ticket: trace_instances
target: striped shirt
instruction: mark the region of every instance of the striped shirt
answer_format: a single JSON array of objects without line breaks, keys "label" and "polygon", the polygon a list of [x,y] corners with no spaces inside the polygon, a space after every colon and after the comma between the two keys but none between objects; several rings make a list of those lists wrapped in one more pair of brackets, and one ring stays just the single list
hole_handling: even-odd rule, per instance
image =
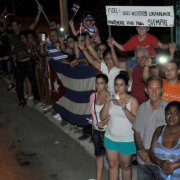
[{"label": "striped shirt", "polygon": [[[168,160],[174,162],[180,161],[180,137],[178,141],[178,142],[175,147],[171,148],[166,148],[162,145],[163,137],[164,132],[166,128],[166,127],[165,125],[157,141],[157,144],[155,148],[154,147],[154,152],[157,157],[162,160]],[[172,179],[175,180],[180,180],[180,168],[176,168],[178,169],[175,169],[172,175]],[[162,171],[161,170],[161,174],[163,178],[166,178],[167,175]]]}]

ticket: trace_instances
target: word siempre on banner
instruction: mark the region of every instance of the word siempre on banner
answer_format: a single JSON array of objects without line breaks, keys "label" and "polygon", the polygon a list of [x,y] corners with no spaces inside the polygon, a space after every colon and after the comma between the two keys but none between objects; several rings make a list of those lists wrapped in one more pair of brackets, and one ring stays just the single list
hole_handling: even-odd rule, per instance
[{"label": "word siempre on banner", "polygon": [[174,11],[173,6],[106,6],[107,24],[107,25],[114,26],[140,26],[159,27],[173,27],[174,25]]}]

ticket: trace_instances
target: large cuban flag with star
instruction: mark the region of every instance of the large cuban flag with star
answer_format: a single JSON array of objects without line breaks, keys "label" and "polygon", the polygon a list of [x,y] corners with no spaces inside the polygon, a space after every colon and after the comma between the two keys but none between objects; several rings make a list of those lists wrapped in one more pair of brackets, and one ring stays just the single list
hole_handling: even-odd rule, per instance
[{"label": "large cuban flag with star", "polygon": [[72,124],[74,124],[80,126],[85,126],[88,124],[86,118],[90,117],[89,98],[91,93],[94,92],[95,88],[95,83],[96,69],[95,69],[91,66],[86,66],[83,64],[77,66],[73,68],[72,68],[65,64],[63,64],[59,61],[54,61],[53,59],[52,64],[52,66],[57,75],[65,88],[65,92],[64,96],[63,96],[53,104],[53,108],[64,118]]}]

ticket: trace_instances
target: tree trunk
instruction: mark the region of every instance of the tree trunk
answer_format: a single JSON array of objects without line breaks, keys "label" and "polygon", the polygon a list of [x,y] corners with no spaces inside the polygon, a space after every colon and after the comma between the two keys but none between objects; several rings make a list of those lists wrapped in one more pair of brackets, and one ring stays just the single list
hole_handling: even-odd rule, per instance
[{"label": "tree trunk", "polygon": [[69,24],[68,21],[69,23],[68,17],[67,2],[67,0],[59,0],[60,8],[60,20],[61,28],[62,26],[65,30],[65,33],[68,34],[69,33],[68,28]]}]

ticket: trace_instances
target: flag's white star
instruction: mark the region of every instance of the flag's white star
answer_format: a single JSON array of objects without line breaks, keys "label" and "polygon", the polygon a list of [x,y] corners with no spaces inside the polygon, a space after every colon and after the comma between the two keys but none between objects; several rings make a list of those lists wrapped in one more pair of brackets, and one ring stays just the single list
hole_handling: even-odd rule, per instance
[{"label": "flag's white star", "polygon": [[58,88],[60,87],[58,83],[57,82],[57,77],[54,82],[54,91],[58,93]]}]

